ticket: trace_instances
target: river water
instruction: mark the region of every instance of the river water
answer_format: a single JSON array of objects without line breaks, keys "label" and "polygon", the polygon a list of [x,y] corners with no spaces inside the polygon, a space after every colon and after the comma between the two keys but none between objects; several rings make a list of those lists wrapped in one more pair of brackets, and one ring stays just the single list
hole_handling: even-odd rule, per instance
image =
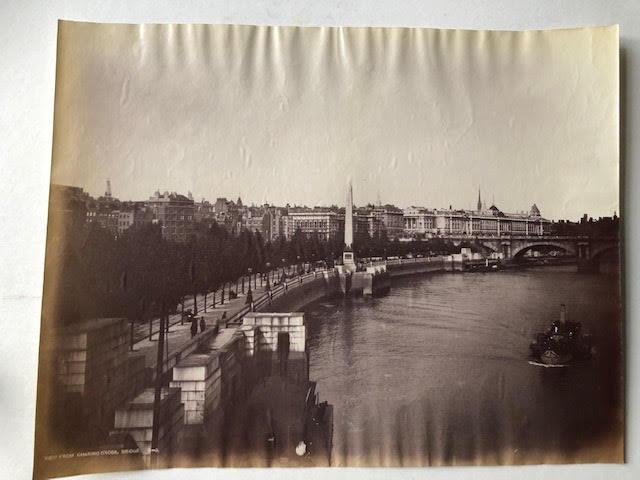
[{"label": "river water", "polygon": [[[442,273],[393,278],[391,292],[378,298],[326,299],[306,307],[311,379],[316,381],[320,398],[334,405],[333,465],[365,466],[554,463],[621,461],[622,410],[621,353],[618,276],[614,275],[577,273],[568,268],[540,268],[527,270],[484,273]],[[589,364],[567,368],[542,368],[528,364],[528,347],[537,332],[544,331],[559,314],[559,305],[565,302],[570,319],[581,321],[585,330],[593,334],[596,351]]]}]

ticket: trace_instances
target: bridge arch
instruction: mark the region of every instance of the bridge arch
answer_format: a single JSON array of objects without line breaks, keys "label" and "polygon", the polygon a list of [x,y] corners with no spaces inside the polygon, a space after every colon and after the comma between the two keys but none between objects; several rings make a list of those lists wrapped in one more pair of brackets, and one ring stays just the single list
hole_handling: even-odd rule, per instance
[{"label": "bridge arch", "polygon": [[559,249],[564,251],[569,254],[573,255],[577,255],[576,245],[572,243],[565,242],[545,241],[536,241],[534,242],[527,242],[523,244],[516,245],[512,245],[512,258],[520,257],[529,250],[539,247],[551,247]]},{"label": "bridge arch", "polygon": [[500,252],[501,250],[499,242],[483,241],[479,241],[478,244],[484,249],[488,252]]},{"label": "bridge arch", "polygon": [[590,257],[592,259],[599,259],[603,254],[609,253],[618,252],[619,248],[618,244],[608,244],[596,246],[592,251]]}]

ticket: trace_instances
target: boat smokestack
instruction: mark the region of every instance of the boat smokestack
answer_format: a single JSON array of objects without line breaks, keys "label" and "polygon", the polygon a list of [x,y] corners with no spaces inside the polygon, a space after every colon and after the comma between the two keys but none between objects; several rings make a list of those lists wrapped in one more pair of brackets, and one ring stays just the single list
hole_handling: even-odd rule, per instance
[{"label": "boat smokestack", "polygon": [[561,304],[560,311],[560,323],[562,324],[566,324],[566,308],[565,304]]}]

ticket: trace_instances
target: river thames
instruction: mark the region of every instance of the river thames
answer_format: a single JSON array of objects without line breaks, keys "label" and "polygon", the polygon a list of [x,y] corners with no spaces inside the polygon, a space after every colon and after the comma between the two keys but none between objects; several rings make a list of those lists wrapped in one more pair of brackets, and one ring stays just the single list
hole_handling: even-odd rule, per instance
[{"label": "river thames", "polygon": [[[444,273],[393,278],[391,291],[382,297],[325,299],[306,307],[310,372],[323,398],[334,405],[333,466],[366,466],[480,464],[565,463],[584,461],[621,461],[622,445],[622,374],[618,276],[576,272],[570,267],[543,268],[489,273]],[[529,343],[559,317],[559,304],[566,303],[569,319],[582,322],[583,328],[594,335],[595,354],[588,364],[566,368],[542,368],[528,364]]]}]

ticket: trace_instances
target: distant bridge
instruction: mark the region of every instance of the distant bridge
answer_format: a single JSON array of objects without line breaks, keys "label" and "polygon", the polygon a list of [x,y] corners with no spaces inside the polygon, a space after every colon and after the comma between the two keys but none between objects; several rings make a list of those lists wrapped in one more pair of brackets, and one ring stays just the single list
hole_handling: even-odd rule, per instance
[{"label": "distant bridge", "polygon": [[443,237],[452,240],[456,245],[465,241],[473,244],[480,245],[493,252],[502,253],[505,259],[512,259],[520,257],[529,250],[544,247],[553,247],[563,251],[583,261],[592,260],[597,261],[604,252],[618,251],[620,245],[619,238],[615,237],[564,236],[546,235],[501,236],[481,235],[476,236],[466,235],[447,235]]}]

